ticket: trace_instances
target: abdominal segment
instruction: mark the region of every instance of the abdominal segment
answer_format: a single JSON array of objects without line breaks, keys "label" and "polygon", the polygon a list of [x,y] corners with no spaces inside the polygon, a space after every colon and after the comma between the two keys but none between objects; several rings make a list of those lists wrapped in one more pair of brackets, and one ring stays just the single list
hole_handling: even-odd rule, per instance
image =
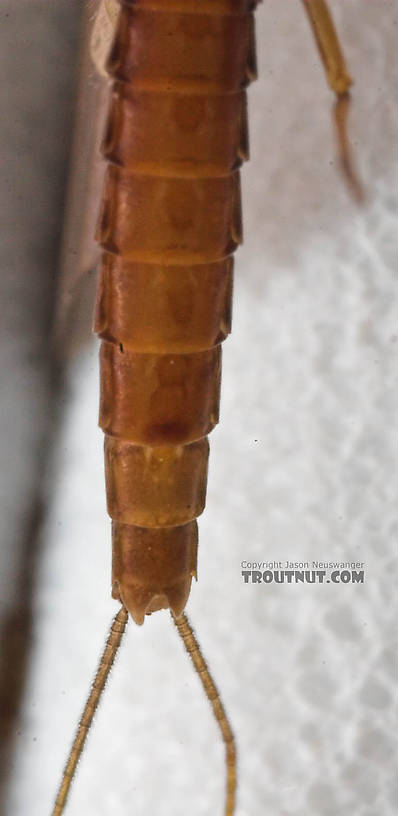
[{"label": "abdominal segment", "polygon": [[197,567],[197,518],[205,507],[209,434],[219,420],[221,344],[230,332],[233,270],[232,254],[242,240],[239,167],[248,156],[246,97],[245,87],[255,75],[253,0],[123,0],[114,42],[107,69],[114,82],[103,150],[108,166],[97,233],[103,252],[98,282],[94,329],[102,338],[100,424],[105,434],[105,464],[108,511],[113,521],[113,596],[121,600],[137,623],[142,623],[145,615],[169,606],[176,616],[183,611]]}]

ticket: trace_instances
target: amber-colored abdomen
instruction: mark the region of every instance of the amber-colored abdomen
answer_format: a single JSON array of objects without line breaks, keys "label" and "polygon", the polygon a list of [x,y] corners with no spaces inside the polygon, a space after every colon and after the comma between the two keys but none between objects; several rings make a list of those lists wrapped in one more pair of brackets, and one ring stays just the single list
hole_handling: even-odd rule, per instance
[{"label": "amber-colored abdomen", "polygon": [[104,250],[98,282],[95,329],[103,340],[101,350],[101,393],[100,424],[106,434],[105,457],[108,510],[113,520],[113,596],[122,601],[138,624],[143,622],[145,614],[169,606],[177,616],[183,611],[196,570],[197,532],[196,517],[204,510],[208,452],[207,435],[218,421],[222,342],[230,331],[233,263],[231,256],[241,240],[239,166],[248,156],[245,86],[255,75],[253,0],[122,0],[120,17],[107,68],[115,81],[102,153],[109,162],[97,237]]}]

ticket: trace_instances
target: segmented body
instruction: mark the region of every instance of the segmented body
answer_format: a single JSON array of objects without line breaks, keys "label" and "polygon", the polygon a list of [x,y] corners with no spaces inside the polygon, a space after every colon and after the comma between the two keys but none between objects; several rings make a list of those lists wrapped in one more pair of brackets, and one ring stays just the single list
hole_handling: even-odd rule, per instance
[{"label": "segmented body", "polygon": [[[97,238],[104,249],[98,284],[95,328],[102,339],[100,424],[105,433],[105,462],[108,509],[113,521],[113,596],[123,604],[114,621],[68,757],[52,815],[61,816],[84,744],[130,614],[138,624],[157,609],[170,607],[173,619],[211,706],[225,746],[226,790],[224,816],[234,816],[237,778],[235,740],[225,709],[187,617],[183,613],[197,561],[197,518],[204,509],[207,477],[208,435],[218,421],[221,367],[221,345],[231,328],[233,254],[241,240],[239,167],[248,156],[245,86],[256,76],[253,12],[258,0],[120,0],[120,12],[107,69],[114,82],[103,153],[109,162]],[[360,200],[363,194],[350,158],[346,127],[350,79],[325,0],[303,0],[313,28],[330,85],[337,97],[335,112],[341,163],[352,193]],[[101,21],[93,40],[102,52]],[[102,10],[115,12],[114,0],[103,0]]]},{"label": "segmented body", "polygon": [[204,509],[207,477],[208,435],[218,421],[221,367],[221,344],[230,331],[233,264],[232,254],[241,240],[239,166],[248,156],[245,86],[256,76],[253,13],[257,0],[122,0],[114,44],[106,67],[114,81],[103,154],[109,162],[97,237],[104,251],[99,275],[95,329],[102,339],[100,425],[105,433],[105,461],[108,510],[113,522],[113,597],[120,599],[138,624],[143,622],[145,614],[169,606],[177,617],[184,608],[196,570],[197,518]]}]

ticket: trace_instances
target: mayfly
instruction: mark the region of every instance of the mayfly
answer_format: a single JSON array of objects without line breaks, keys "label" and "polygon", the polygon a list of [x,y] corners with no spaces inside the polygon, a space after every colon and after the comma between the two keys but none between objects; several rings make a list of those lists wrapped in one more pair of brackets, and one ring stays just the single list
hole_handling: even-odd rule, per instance
[{"label": "mayfly", "polygon": [[[108,510],[113,522],[112,596],[122,604],[114,619],[101,661],[65,768],[52,816],[63,814],[71,783],[97,706],[130,615],[138,625],[157,610],[168,608],[209,699],[225,745],[226,765],[225,815],[232,816],[235,810],[237,776],[235,739],[219,694],[184,611],[197,563],[197,521],[205,506],[208,452],[207,437],[218,421],[222,343],[230,331],[233,263],[232,257],[241,240],[239,171],[248,154],[246,87],[256,76],[254,12],[258,0],[121,0],[119,14],[112,3],[103,2],[101,13],[115,15],[114,37],[106,67],[113,84],[102,153],[108,163],[97,235],[103,253],[98,279],[95,330],[101,339],[101,383],[100,424],[105,434],[105,461]],[[327,7],[322,0],[304,0],[330,84],[337,97],[335,112],[342,166],[355,197],[362,195],[350,161],[346,130],[350,80]]]}]

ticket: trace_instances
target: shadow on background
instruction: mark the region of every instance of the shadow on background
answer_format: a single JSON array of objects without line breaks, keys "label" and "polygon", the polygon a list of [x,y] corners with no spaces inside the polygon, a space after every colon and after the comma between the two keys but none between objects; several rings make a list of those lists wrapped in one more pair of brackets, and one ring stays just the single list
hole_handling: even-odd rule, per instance
[{"label": "shadow on background", "polygon": [[40,552],[40,528],[46,509],[43,503],[43,478],[56,424],[56,409],[62,372],[56,371],[50,352],[50,337],[57,281],[57,273],[76,84],[76,59],[80,24],[81,4],[76,0],[57,0],[56,4],[41,0],[3,0],[0,13],[1,110],[6,111],[0,133],[2,237],[0,252],[0,293],[2,318],[0,330],[0,398],[2,467],[0,473],[0,528],[2,540],[0,563],[1,656],[0,663],[0,812],[5,813],[6,781],[13,768],[13,753],[19,712],[29,668],[30,650],[34,626],[33,609],[35,573]]}]

